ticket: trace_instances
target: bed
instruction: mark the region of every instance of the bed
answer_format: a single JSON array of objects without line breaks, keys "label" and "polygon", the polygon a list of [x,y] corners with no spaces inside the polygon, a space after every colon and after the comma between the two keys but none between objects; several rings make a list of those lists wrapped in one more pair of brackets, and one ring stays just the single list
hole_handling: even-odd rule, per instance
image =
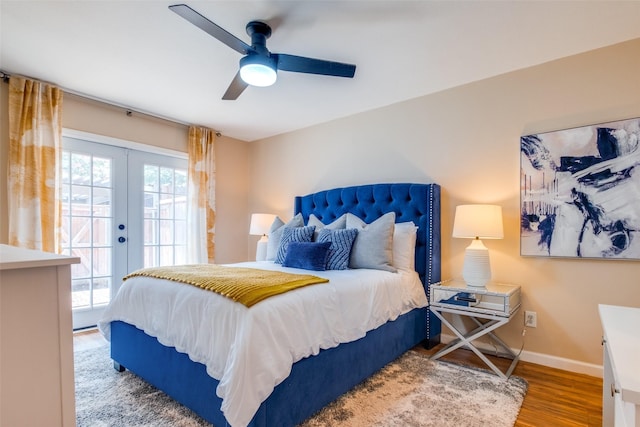
[{"label": "bed", "polygon": [[[222,410],[224,401],[215,393],[221,382],[209,374],[210,367],[192,360],[187,349],[162,344],[157,337],[147,333],[127,321],[108,319],[107,326],[101,325],[101,330],[108,329],[111,346],[111,356],[117,369],[127,369],[149,382],[192,410],[217,427],[246,424],[253,427],[280,426],[295,426],[411,348],[421,343],[428,347],[436,345],[440,339],[440,321],[430,313],[427,307],[420,307],[411,310],[365,333],[363,337],[324,348],[292,364],[289,375],[277,384],[255,411],[249,422],[229,423]],[[436,184],[394,184],[369,185],[332,189],[294,198],[294,215],[300,214],[306,224],[312,215],[323,223],[328,224],[349,212],[368,224],[390,212],[395,213],[395,223],[413,222],[418,227],[415,248],[415,270],[427,296],[430,284],[440,281],[440,187]],[[310,285],[305,292],[313,292]]]}]

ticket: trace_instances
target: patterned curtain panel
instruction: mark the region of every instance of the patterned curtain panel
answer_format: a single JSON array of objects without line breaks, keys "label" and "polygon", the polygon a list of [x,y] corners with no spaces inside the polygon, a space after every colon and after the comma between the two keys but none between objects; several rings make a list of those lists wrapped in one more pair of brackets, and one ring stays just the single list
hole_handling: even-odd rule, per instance
[{"label": "patterned curtain panel", "polygon": [[61,207],[59,199],[59,160],[62,130],[61,118],[63,93],[59,88],[17,76],[11,76],[9,98],[9,126],[10,140],[8,173],[9,245],[59,253],[59,235],[61,220]]},{"label": "patterned curtain panel", "polygon": [[189,131],[189,143],[188,152],[189,156],[188,187],[189,200],[188,209],[188,232],[187,237],[188,249],[187,262],[192,263],[214,263],[215,209],[215,145],[216,131],[202,127],[190,126]]}]

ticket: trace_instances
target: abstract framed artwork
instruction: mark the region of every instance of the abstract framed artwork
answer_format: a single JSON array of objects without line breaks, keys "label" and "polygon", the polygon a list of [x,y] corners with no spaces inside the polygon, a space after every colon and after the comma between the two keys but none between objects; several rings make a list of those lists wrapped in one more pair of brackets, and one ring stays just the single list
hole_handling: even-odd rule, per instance
[{"label": "abstract framed artwork", "polygon": [[521,137],[521,181],[520,185],[521,215],[521,256],[567,257],[640,260],[640,118],[631,119],[576,128],[529,135]]}]

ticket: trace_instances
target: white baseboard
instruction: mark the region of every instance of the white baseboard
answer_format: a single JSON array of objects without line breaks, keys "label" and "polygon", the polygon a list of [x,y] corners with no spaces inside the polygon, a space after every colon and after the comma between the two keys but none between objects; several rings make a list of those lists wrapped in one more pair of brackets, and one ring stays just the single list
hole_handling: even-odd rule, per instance
[{"label": "white baseboard", "polygon": [[[520,360],[545,366],[577,373],[584,374],[600,378],[603,378],[603,368],[602,366],[550,355],[523,350],[520,357]],[[490,354],[496,350],[493,347],[486,343],[475,341],[474,346],[481,350]],[[446,334],[441,334],[441,342],[447,344],[456,338],[455,336]],[[521,349],[510,349],[517,354]]]}]

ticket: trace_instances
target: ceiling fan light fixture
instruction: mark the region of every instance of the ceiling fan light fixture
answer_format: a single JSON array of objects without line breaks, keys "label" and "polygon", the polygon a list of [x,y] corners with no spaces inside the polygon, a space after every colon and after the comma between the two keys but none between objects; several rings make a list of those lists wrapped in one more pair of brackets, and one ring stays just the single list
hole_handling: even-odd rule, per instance
[{"label": "ceiling fan light fixture", "polygon": [[254,86],[264,87],[273,85],[277,79],[276,64],[274,59],[270,57],[257,55],[247,55],[240,60],[240,75],[243,81],[248,84]]}]

